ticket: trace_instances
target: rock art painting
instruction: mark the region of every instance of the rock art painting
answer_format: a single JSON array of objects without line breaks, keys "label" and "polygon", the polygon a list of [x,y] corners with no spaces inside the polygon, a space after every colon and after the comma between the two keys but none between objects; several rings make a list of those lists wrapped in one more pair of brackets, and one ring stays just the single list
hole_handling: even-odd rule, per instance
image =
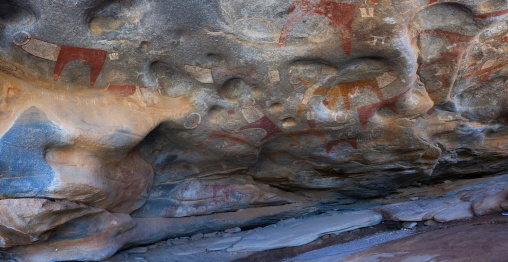
[{"label": "rock art painting", "polygon": [[93,86],[102,69],[108,53],[108,51],[68,46],[63,46],[33,38],[27,32],[18,32],[15,36],[14,43],[21,46],[24,51],[38,57],[56,62],[54,70],[54,81],[58,80],[64,68],[71,60],[78,59],[84,60],[85,65],[88,65],[90,69],[90,85]]},{"label": "rock art painting", "polygon": [[508,170],[508,1],[475,0],[431,1],[359,0],[268,0],[52,1],[0,1],[0,257],[20,261],[101,261],[128,247],[153,243],[172,237],[182,237],[234,228],[252,228],[285,219],[332,211],[366,209],[360,202],[383,203],[403,189],[502,175]]},{"label": "rock art painting", "polygon": [[96,80],[99,75],[105,61],[107,55],[107,51],[67,46],[61,46],[59,54],[56,63],[54,71],[54,81],[58,80],[58,79],[66,64],[70,61],[76,59],[80,59],[84,60],[86,64],[90,66],[90,85],[94,85]]},{"label": "rock art painting", "polygon": [[311,1],[303,0],[301,1],[296,1],[291,4],[288,11],[289,16],[286,23],[282,29],[279,41],[279,46],[281,47],[285,45],[288,38],[296,23],[302,22],[302,20],[308,16],[313,15],[322,16],[330,20],[330,26],[331,26],[339,30],[342,36],[342,43],[345,55],[350,55],[352,46],[351,47],[352,25],[355,13],[356,7],[354,4],[331,1],[325,1],[321,0],[317,1]]}]

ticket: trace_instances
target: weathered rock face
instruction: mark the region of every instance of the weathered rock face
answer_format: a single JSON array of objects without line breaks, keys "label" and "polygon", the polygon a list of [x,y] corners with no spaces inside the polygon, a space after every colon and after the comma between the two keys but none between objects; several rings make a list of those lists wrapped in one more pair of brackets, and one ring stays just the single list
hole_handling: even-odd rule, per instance
[{"label": "weathered rock face", "polygon": [[[0,209],[0,246],[28,261],[42,257],[46,260],[101,259],[125,246],[156,241],[172,236],[224,229],[233,226],[251,226],[354,203],[357,199],[385,196],[397,189],[415,183],[501,174],[508,169],[508,19],[508,2],[504,0],[461,1],[421,0],[396,1],[380,0],[307,0],[285,1],[264,0],[166,1],[55,0],[0,1]],[[102,248],[92,243],[100,239]]]}]

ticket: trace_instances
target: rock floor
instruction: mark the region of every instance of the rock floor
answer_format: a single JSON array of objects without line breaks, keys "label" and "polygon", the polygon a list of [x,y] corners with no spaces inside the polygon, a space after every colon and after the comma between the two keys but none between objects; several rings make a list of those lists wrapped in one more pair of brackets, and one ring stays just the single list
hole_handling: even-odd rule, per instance
[{"label": "rock floor", "polygon": [[[396,241],[405,241],[411,237],[423,237],[427,234],[431,235],[458,226],[463,226],[469,223],[486,224],[482,219],[490,219],[489,226],[503,226],[506,217],[499,214],[504,209],[508,191],[508,175],[494,178],[473,179],[466,181],[457,181],[423,187],[409,187],[402,190],[395,196],[367,201],[363,208],[371,208],[363,211],[336,211],[304,218],[283,220],[274,225],[243,231],[239,228],[234,228],[221,232],[215,232],[162,241],[149,246],[132,248],[122,251],[105,261],[113,262],[128,261],[148,261],[153,262],[174,261],[312,261],[319,259],[337,261],[384,243],[389,244]],[[397,256],[411,257],[414,252],[410,250],[385,254],[380,257],[367,258],[373,261],[399,261]],[[489,239],[494,232],[480,230],[472,239]],[[462,233],[451,231],[449,241],[456,237],[461,239],[476,228]],[[414,261],[425,261],[437,258],[433,255],[419,257]],[[488,213],[498,214],[485,217],[477,216]],[[425,247],[420,242],[416,247]],[[439,242],[440,238],[431,241]]]},{"label": "rock floor", "polygon": [[[312,261],[342,261],[346,262],[359,261],[451,261],[504,261],[508,255],[508,217],[498,213],[490,215],[477,217],[469,220],[435,224],[427,226],[420,222],[412,229],[401,228],[401,222],[386,221],[377,225],[335,234],[325,234],[308,244],[292,247],[288,247],[258,252],[249,251],[245,252],[231,251],[233,246],[242,239],[257,239],[265,242],[267,230],[277,230],[272,226],[234,233],[218,233],[205,236],[198,235],[191,239],[181,238],[160,242],[150,246],[125,250],[104,261],[113,262],[118,262],[122,261],[133,262],[143,261],[152,262],[228,261],[280,261],[289,262]],[[281,227],[279,232],[284,233],[285,228]],[[265,238],[256,238],[264,234]],[[210,249],[223,249],[215,251]],[[277,238],[272,236],[272,241]]]}]

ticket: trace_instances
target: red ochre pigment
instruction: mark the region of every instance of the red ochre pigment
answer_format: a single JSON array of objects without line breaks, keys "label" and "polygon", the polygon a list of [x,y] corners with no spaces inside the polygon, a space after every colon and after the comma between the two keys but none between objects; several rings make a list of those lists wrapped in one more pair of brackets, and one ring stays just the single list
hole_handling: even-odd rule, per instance
[{"label": "red ochre pigment", "polygon": [[77,47],[65,46],[61,46],[60,50],[54,70],[54,81],[57,81],[61,73],[69,61],[76,59],[80,59],[85,60],[85,63],[90,66],[90,85],[94,85],[96,80],[100,73],[104,64],[107,55],[107,51],[94,49],[89,49]]}]

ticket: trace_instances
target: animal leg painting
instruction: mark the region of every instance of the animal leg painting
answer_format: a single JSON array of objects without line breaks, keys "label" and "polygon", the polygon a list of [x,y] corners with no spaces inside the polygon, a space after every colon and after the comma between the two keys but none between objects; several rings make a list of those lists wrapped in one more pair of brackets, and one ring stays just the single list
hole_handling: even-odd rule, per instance
[{"label": "animal leg painting", "polygon": [[384,100],[380,102],[372,104],[366,106],[358,107],[357,111],[362,127],[366,129],[367,120],[374,116],[377,111],[383,107],[386,107],[393,111],[396,114],[398,114],[398,109],[397,111],[396,105],[397,101],[406,93],[411,89],[409,89],[404,92],[392,98]]},{"label": "animal leg painting", "polygon": [[96,80],[100,73],[104,64],[105,60],[107,56],[107,51],[94,49],[89,49],[77,47],[65,46],[61,46],[57,61],[55,66],[54,73],[54,81],[58,80],[60,75],[67,63],[75,59],[80,59],[84,60],[90,67],[90,85],[94,85]]},{"label": "animal leg painting", "polygon": [[27,33],[22,31],[17,33],[14,38],[14,43],[19,46],[28,53],[40,58],[52,61],[57,61],[54,70],[54,82],[59,79],[60,75],[67,63],[75,59],[80,59],[85,60],[85,64],[90,65],[90,85],[94,85],[97,78],[101,71],[108,53],[108,52],[104,50],[92,49],[68,46],[63,46],[33,38]]},{"label": "animal leg painting", "polygon": [[352,82],[347,82],[338,84],[337,87],[339,88],[342,95],[343,100],[347,110],[350,110],[350,95],[354,93],[355,92],[357,88],[368,88],[374,92],[381,101],[383,101],[383,95],[377,81],[376,77],[373,77],[361,80]]},{"label": "animal leg painting", "polygon": [[262,142],[274,135],[278,133],[282,133],[282,130],[269,118],[256,108],[252,107],[250,108],[242,109],[242,113],[249,124],[240,128],[239,130],[252,129],[263,129],[267,134],[258,142]]}]

